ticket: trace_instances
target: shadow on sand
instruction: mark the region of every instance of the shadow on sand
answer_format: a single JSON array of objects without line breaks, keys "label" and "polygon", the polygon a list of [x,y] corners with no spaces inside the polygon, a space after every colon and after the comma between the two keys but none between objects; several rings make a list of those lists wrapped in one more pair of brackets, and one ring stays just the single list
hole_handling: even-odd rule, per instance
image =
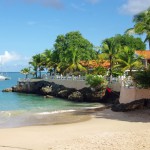
[{"label": "shadow on sand", "polygon": [[121,112],[115,112],[109,109],[104,109],[106,110],[100,111],[98,113],[98,110],[95,114],[96,119],[97,118],[101,118],[115,120],[125,121],[132,122],[140,122],[149,123],[150,121],[150,109],[134,110],[135,111]]}]

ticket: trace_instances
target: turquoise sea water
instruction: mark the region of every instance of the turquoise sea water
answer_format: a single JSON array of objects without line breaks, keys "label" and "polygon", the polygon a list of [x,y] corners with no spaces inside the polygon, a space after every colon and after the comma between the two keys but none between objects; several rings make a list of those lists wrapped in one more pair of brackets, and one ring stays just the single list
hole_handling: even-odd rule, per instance
[{"label": "turquoise sea water", "polygon": [[27,125],[52,124],[64,123],[78,121],[84,119],[80,116],[79,115],[75,116],[69,114],[72,112],[82,109],[86,107],[96,106],[97,104],[80,103],[76,103],[56,98],[50,99],[46,99],[42,96],[38,96],[33,94],[28,94],[16,93],[12,92],[10,93],[6,93],[2,92],[2,89],[8,88],[13,86],[17,84],[18,77],[19,78],[24,78],[23,74],[17,73],[13,73],[9,72],[11,73],[7,73],[7,76],[11,77],[11,80],[0,81],[0,128],[12,127],[25,126]]}]

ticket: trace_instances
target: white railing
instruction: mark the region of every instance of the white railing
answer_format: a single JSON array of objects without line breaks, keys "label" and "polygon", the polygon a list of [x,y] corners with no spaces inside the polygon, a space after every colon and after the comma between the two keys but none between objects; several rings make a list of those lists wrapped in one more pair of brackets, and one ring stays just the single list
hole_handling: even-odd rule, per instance
[{"label": "white railing", "polygon": [[66,80],[85,80],[86,77],[84,76],[61,76],[63,75],[49,76],[43,75],[42,78],[47,80],[48,78],[48,80],[51,79]]},{"label": "white railing", "polygon": [[33,79],[29,78],[18,78],[18,82],[26,82],[35,81],[39,80],[39,81],[44,79],[45,80],[85,80],[86,77],[84,76],[63,76],[59,75],[53,76],[43,75],[41,79],[35,79],[31,78]]},{"label": "white railing", "polygon": [[123,87],[132,88],[136,87],[136,84],[133,80],[131,76],[127,76],[129,77],[124,78],[122,82],[122,85]]}]

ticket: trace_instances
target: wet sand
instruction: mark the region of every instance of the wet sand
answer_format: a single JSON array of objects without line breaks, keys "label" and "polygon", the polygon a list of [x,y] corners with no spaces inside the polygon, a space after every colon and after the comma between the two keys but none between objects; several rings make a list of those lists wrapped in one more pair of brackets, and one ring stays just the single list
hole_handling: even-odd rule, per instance
[{"label": "wet sand", "polygon": [[143,110],[131,112],[113,112],[109,109],[107,109],[102,111],[98,111],[93,114],[91,119],[81,122],[66,124],[39,126],[30,126],[26,127],[14,128],[0,129],[0,150],[150,150],[150,110]]}]

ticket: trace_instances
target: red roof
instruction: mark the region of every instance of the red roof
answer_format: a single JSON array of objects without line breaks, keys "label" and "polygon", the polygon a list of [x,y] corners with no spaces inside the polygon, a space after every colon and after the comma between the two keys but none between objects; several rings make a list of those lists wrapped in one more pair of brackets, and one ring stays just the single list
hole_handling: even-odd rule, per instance
[{"label": "red roof", "polygon": [[110,66],[110,62],[107,60],[99,61],[93,60],[89,60],[91,61],[81,61],[80,64],[85,67],[92,68],[96,68],[100,66],[107,68],[111,67]]},{"label": "red roof", "polygon": [[135,53],[136,54],[145,58],[146,59],[150,59],[150,50],[139,50],[135,51]]}]

